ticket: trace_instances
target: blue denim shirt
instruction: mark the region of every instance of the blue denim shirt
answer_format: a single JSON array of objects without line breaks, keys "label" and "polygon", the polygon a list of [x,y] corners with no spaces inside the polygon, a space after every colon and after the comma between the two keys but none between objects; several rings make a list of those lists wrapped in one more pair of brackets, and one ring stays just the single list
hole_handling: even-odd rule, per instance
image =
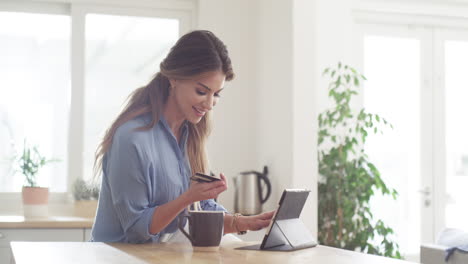
[{"label": "blue denim shirt", "polygon": [[[103,158],[103,169],[101,189],[96,217],[92,232],[91,241],[104,242],[114,242],[135,243],[158,242],[164,233],[174,233],[177,229],[177,218],[158,234],[150,234],[149,229],[153,214],[156,208],[177,198],[189,188],[191,171],[185,149],[188,136],[188,128],[186,123],[182,128],[181,139],[179,144],[163,116],[152,129],[143,131],[135,131],[135,129],[146,125],[150,122],[149,116],[145,115],[126,122],[117,129],[110,148]],[[201,207],[205,210],[227,211],[213,200],[201,201]]]}]

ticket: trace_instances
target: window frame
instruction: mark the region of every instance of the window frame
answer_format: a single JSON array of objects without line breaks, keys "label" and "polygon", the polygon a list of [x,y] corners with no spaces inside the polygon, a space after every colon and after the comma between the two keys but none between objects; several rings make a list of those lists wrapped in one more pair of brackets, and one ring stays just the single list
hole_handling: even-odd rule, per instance
[{"label": "window frame", "polygon": [[[196,24],[196,5],[195,1],[179,0],[164,0],[152,1],[136,0],[131,3],[119,0],[92,0],[84,4],[78,0],[57,0],[43,1],[32,0],[19,2],[12,0],[0,1],[0,11],[7,12],[15,12],[70,15],[71,21],[71,28],[70,35],[71,39],[70,60],[71,65],[70,69],[71,91],[67,146],[67,158],[68,162],[67,173],[67,183],[66,192],[51,192],[49,204],[54,204],[60,207],[60,204],[73,202],[72,191],[72,184],[78,178],[83,177],[84,128],[85,100],[85,18],[86,14],[98,14],[132,16],[170,18],[179,20],[179,36],[193,29]],[[0,192],[0,200],[5,202],[0,203],[0,212],[15,213],[21,206],[21,192]]]}]

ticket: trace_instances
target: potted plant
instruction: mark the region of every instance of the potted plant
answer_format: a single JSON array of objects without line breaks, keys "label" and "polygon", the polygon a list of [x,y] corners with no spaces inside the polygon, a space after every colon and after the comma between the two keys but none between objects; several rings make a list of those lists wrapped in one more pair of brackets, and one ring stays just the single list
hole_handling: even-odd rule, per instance
[{"label": "potted plant", "polygon": [[48,206],[49,188],[38,186],[37,177],[40,169],[44,166],[52,162],[58,161],[59,160],[47,159],[41,155],[37,146],[29,146],[25,139],[24,142],[21,154],[14,157],[17,167],[16,172],[20,172],[25,178],[25,182],[22,188],[22,196],[24,216],[27,217],[44,217],[48,215]]},{"label": "potted plant", "polygon": [[94,218],[95,216],[100,189],[98,185],[90,182],[86,182],[83,178],[79,178],[74,181],[73,186],[73,195],[75,200],[74,207],[74,215],[87,218]]},{"label": "potted plant", "polygon": [[364,108],[354,112],[350,104],[352,97],[358,94],[357,89],[365,77],[349,66],[338,63],[337,67],[325,69],[324,74],[331,79],[329,86],[329,95],[333,100],[334,106],[318,115],[319,126],[318,139],[318,160],[319,166],[318,203],[318,238],[320,243],[325,245],[352,250],[358,250],[363,252],[397,258],[401,258],[398,244],[392,241],[394,231],[380,220],[373,218],[369,202],[376,191],[380,191],[384,195],[389,195],[395,199],[397,195],[396,190],[388,188],[382,179],[379,171],[366,154],[364,146],[368,135],[372,133],[382,133],[382,128],[386,126],[392,127],[386,120],[378,115],[369,113]]}]

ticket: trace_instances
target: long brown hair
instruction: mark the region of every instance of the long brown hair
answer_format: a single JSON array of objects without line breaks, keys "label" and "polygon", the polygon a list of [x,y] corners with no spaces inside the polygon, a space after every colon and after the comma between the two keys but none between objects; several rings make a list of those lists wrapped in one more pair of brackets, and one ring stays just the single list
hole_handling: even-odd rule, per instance
[{"label": "long brown hair", "polygon": [[[127,103],[123,110],[112,124],[105,134],[95,153],[94,172],[95,177],[99,175],[102,170],[102,164],[104,156],[111,146],[114,135],[119,126],[130,120],[142,115],[151,113],[151,122],[146,126],[138,128],[138,130],[148,130],[155,126],[159,120],[169,95],[170,85],[169,78],[174,79],[188,79],[210,71],[222,71],[225,75],[226,82],[234,79],[234,74],[227,49],[223,42],[215,36],[212,32],[204,30],[197,30],[186,34],[180,38],[172,48],[167,56],[160,64],[160,70],[147,85],[137,89],[129,95]],[[189,136],[187,142],[187,154],[192,171],[208,173],[208,161],[205,146],[206,141],[211,129],[210,111],[196,124],[188,123]]]}]

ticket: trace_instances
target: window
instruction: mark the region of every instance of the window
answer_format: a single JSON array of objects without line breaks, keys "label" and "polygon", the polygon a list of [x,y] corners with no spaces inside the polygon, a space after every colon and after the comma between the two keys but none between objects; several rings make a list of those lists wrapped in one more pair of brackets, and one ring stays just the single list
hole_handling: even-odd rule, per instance
[{"label": "window", "polygon": [[0,86],[0,156],[3,160],[0,164],[0,192],[16,192],[20,191],[25,179],[19,175],[12,176],[14,169],[8,159],[14,154],[15,150],[20,151],[25,137],[29,144],[38,145],[41,153],[47,157],[59,158],[63,160],[51,166],[47,166],[40,172],[38,184],[48,186],[55,192],[64,192],[66,188],[67,146],[67,136],[70,106],[70,17],[65,15],[20,13],[12,12],[0,12]]},{"label": "window", "polygon": [[39,184],[50,187],[52,192],[67,192],[75,178],[82,177],[86,179],[91,177],[95,150],[104,132],[120,111],[126,98],[133,90],[146,84],[159,69],[159,64],[180,35],[190,29],[191,14],[194,7],[192,3],[178,4],[172,9],[166,3],[162,9],[155,2],[143,8],[109,7],[103,5],[58,3],[46,4],[25,1],[21,3],[0,4],[0,81],[0,192],[20,192],[24,181],[21,175],[12,176],[11,156],[15,146],[22,146],[24,137],[32,144],[37,144],[44,155],[61,161],[45,167],[39,176]]},{"label": "window", "polygon": [[148,83],[150,79],[159,69],[159,64],[166,56],[170,48],[178,40],[179,24],[178,19],[155,18],[92,14],[87,14],[86,21],[85,35],[86,40],[85,85],[85,112],[84,116],[85,126],[84,143],[85,147],[84,156],[84,178],[91,178],[93,171],[94,155],[96,148],[110,124],[115,119],[122,108],[125,100],[133,90]]}]

